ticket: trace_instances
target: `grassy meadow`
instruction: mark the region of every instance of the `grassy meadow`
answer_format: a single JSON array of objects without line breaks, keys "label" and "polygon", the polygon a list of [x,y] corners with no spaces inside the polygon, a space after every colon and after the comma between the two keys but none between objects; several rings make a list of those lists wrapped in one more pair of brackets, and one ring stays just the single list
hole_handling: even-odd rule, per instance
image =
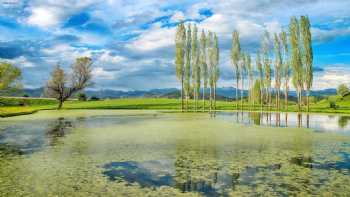
[{"label": "grassy meadow", "polygon": [[[181,108],[181,99],[155,98],[124,98],[122,99],[109,99],[94,101],[86,101],[70,100],[64,103],[63,109],[120,109],[143,110],[170,110],[179,111]],[[2,105],[0,108],[0,117],[4,117],[20,115],[33,113],[42,110],[55,110],[57,107],[57,101],[53,99],[41,98],[21,98],[10,97],[6,98],[0,98],[0,102]],[[329,113],[350,113],[350,95],[342,98],[336,96],[332,96],[327,99],[325,99],[312,103],[310,107],[310,112]],[[216,110],[236,110],[236,101],[216,101]],[[252,111],[260,111],[262,107],[258,104],[254,105],[245,101],[243,105],[243,110]],[[294,101],[289,102],[288,111],[294,112],[298,110]],[[194,111],[194,100],[189,100],[189,111]],[[264,111],[274,111],[276,110],[274,106],[269,107],[265,106],[263,108]],[[202,101],[198,102],[198,110],[202,112],[203,105]],[[330,100],[335,102],[335,106],[331,108],[330,105]],[[209,101],[206,101],[206,110],[209,106]],[[237,101],[240,107],[241,102]],[[307,111],[305,106],[303,111]],[[285,106],[283,102],[281,106]]]}]

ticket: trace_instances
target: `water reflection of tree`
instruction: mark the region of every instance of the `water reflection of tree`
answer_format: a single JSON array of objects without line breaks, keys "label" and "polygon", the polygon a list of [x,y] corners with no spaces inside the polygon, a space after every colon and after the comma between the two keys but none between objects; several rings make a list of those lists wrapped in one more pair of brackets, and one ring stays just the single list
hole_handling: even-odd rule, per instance
[{"label": "water reflection of tree", "polygon": [[72,127],[73,127],[73,125],[71,121],[61,117],[54,121],[49,123],[49,124],[46,130],[46,136],[48,140],[48,145],[54,145],[58,143],[59,138],[64,137],[66,134],[68,129]]},{"label": "water reflection of tree", "polygon": [[179,189],[184,192],[189,192],[194,191],[203,192],[209,194],[215,194],[214,184],[218,181],[218,170],[217,153],[216,146],[212,144],[206,142],[201,142],[201,140],[194,140],[190,142],[179,142],[176,147],[175,172],[175,187]]},{"label": "water reflection of tree", "polygon": [[175,187],[184,192],[200,192],[210,196],[222,195],[227,189],[233,189],[234,185],[238,183],[239,173],[229,174],[224,170],[222,163],[220,163],[218,146],[210,136],[209,138],[203,139],[203,138],[189,142],[182,141],[178,143],[176,147],[175,170]]},{"label": "water reflection of tree", "polygon": [[251,121],[256,125],[260,125],[261,121],[261,113],[259,112],[252,112],[248,114]]},{"label": "water reflection of tree", "polygon": [[350,121],[350,116],[340,116],[338,120],[338,125],[339,127],[344,129],[348,124],[349,119]]}]

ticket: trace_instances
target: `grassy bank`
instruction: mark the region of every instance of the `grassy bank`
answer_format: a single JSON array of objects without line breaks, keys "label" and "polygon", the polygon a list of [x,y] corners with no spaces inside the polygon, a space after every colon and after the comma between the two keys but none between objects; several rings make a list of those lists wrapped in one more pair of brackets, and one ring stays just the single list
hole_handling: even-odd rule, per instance
[{"label": "grassy bank", "polygon": [[[129,98],[127,99],[117,99],[94,101],[68,101],[64,103],[63,109],[122,109],[166,110],[180,110],[181,105],[181,101],[177,99],[155,98]],[[5,106],[0,107],[0,117],[4,117],[27,114],[33,113],[40,110],[49,110],[56,109],[57,105],[57,101],[50,99],[17,98],[1,98],[0,102],[5,104]],[[310,108],[310,112],[331,113],[350,113],[350,99],[343,99],[341,100],[337,100],[336,105],[337,105],[336,109],[330,108],[328,100],[324,100],[312,104]],[[217,101],[217,110],[235,110],[236,102]],[[260,105],[251,106],[245,101],[243,109],[248,110],[257,111],[261,110]],[[288,111],[294,112],[297,111],[295,103],[289,103],[289,107]],[[189,101],[190,111],[194,111],[194,101]],[[198,108],[202,110],[202,100],[198,104]],[[264,106],[263,110],[266,111],[270,109]],[[274,111],[275,107],[271,107],[270,110]],[[206,104],[207,108],[209,104],[207,100]]]}]

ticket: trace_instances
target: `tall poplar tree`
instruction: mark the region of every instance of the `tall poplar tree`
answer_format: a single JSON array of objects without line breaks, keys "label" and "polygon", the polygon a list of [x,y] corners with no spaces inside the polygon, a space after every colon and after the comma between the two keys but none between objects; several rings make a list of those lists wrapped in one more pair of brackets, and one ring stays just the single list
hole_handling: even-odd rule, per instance
[{"label": "tall poplar tree", "polygon": [[212,53],[212,57],[213,73],[212,72],[213,78],[213,94],[214,106],[214,110],[216,110],[216,94],[217,82],[219,78],[220,72],[218,65],[219,63],[219,47],[218,38],[216,34],[217,33],[214,33]]},{"label": "tall poplar tree", "polygon": [[269,34],[267,31],[265,31],[262,44],[263,58],[263,64],[265,72],[265,83],[266,97],[266,101],[268,104],[269,109],[271,106],[271,62],[269,54],[270,41]]},{"label": "tall poplar tree", "polygon": [[239,37],[239,33],[236,29],[233,33],[232,37],[232,41],[231,58],[235,75],[236,83],[236,93],[235,97],[236,101],[236,109],[238,109],[238,93],[240,74],[239,67],[239,63],[241,55],[241,50]]},{"label": "tall poplar tree", "polygon": [[274,67],[275,65],[274,72],[275,81],[276,99],[276,107],[279,112],[280,108],[280,93],[282,69],[282,60],[281,47],[281,43],[279,37],[277,33],[275,33],[274,36],[274,54],[275,60]]},{"label": "tall poplar tree", "polygon": [[183,23],[180,23],[177,27],[175,41],[175,59],[176,71],[176,75],[178,79],[181,83],[181,109],[183,112],[184,104],[184,72],[185,54],[186,36],[186,32],[185,27]]},{"label": "tall poplar tree", "polygon": [[203,84],[202,92],[203,106],[203,113],[205,110],[205,95],[208,83],[208,67],[206,59],[207,59],[206,44],[206,36],[204,31],[203,29],[201,34],[200,41],[200,61],[201,73]]},{"label": "tall poplar tree", "polygon": [[198,86],[200,86],[200,84],[198,84],[198,81],[200,77],[198,74],[199,66],[199,62],[198,64],[199,59],[198,46],[197,34],[198,30],[196,24],[193,28],[192,35],[192,40],[191,47],[192,53],[191,51],[192,59],[191,57],[192,65],[192,81],[193,93],[193,97],[195,101],[195,111],[197,111],[197,107],[198,93]]},{"label": "tall poplar tree", "polygon": [[292,73],[292,79],[293,84],[297,91],[298,103],[298,111],[302,110],[301,109],[301,104],[302,100],[301,98],[303,86],[303,69],[301,57],[300,46],[299,48],[300,38],[299,23],[296,17],[292,17],[290,23],[289,27],[291,51],[291,64],[293,72]]},{"label": "tall poplar tree", "polygon": [[186,104],[186,111],[188,111],[188,104],[190,93],[191,68],[191,42],[192,44],[191,35],[191,26],[189,23],[187,27],[186,40],[186,57],[185,74],[185,86]]},{"label": "tall poplar tree", "polygon": [[259,85],[260,91],[260,99],[261,109],[262,111],[263,103],[263,89],[264,89],[263,85],[264,77],[263,66],[261,62],[260,52],[257,52],[256,61],[256,66],[258,71],[259,77],[260,87]]},{"label": "tall poplar tree", "polygon": [[213,90],[214,80],[213,82],[214,76],[214,65],[213,58],[214,54],[213,45],[213,33],[209,31],[208,34],[206,42],[208,56],[207,58],[208,70],[209,88],[209,101],[210,103],[209,110],[212,111],[213,97]]},{"label": "tall poplar tree", "polygon": [[284,83],[285,99],[285,111],[288,111],[288,101],[289,83],[290,78],[289,74],[290,70],[289,53],[287,33],[284,31],[282,31],[280,35],[281,43],[282,43],[283,55],[282,63],[283,67],[283,72]]},{"label": "tall poplar tree", "polygon": [[254,75],[253,68],[251,62],[251,58],[250,54],[247,54],[246,57],[246,64],[248,79],[249,79],[248,82],[249,98],[250,106],[252,103],[254,95],[253,88]]},{"label": "tall poplar tree", "polygon": [[241,78],[240,77],[241,83],[241,92],[240,90],[241,96],[241,110],[243,110],[244,90],[244,82],[245,78],[244,78],[246,74],[246,67],[247,61],[245,53],[241,53],[241,58],[240,65],[239,69]]},{"label": "tall poplar tree", "polygon": [[309,111],[309,104],[310,90],[312,86],[313,80],[313,55],[312,42],[312,38],[310,29],[311,27],[309,19],[307,16],[301,16],[300,21],[301,33],[303,48],[302,46],[303,51],[304,77],[304,87],[307,91],[307,111]]}]

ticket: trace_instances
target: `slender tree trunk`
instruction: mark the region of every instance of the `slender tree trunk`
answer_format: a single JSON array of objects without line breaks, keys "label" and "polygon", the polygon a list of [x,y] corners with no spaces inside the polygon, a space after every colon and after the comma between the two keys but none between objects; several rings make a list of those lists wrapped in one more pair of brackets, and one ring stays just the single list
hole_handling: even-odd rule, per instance
[{"label": "slender tree trunk", "polygon": [[241,110],[243,110],[243,94],[244,82],[244,78],[242,75],[241,80]]},{"label": "slender tree trunk", "polygon": [[181,84],[181,110],[183,113],[184,109],[184,82],[183,77],[182,75]]},{"label": "slender tree trunk", "polygon": [[263,108],[263,92],[261,88],[260,90],[260,108],[261,112]]},{"label": "slender tree trunk", "polygon": [[278,111],[280,111],[280,91],[278,88],[277,93],[277,97],[278,103],[277,101],[278,104],[277,109],[278,107]]},{"label": "slender tree trunk", "polygon": [[250,83],[250,79],[248,79],[248,105],[250,105],[248,109],[251,110],[251,94]]},{"label": "slender tree trunk", "polygon": [[188,103],[189,98],[189,94],[187,91],[186,98],[186,110],[188,113],[189,109],[189,101]]},{"label": "slender tree trunk", "polygon": [[205,109],[205,89],[207,88],[203,87],[203,96],[202,94],[203,102],[203,108],[202,110],[204,113]]},{"label": "slender tree trunk", "polygon": [[298,89],[298,112],[302,111],[301,110],[301,101],[302,103],[301,98],[301,91],[299,86]]},{"label": "slender tree trunk", "polygon": [[59,104],[57,108],[59,110],[62,108],[64,100],[63,102],[63,99],[59,99]]},{"label": "slender tree trunk", "polygon": [[239,84],[239,80],[237,76],[236,78],[236,99],[235,97],[236,103],[236,110],[238,110],[238,90],[239,86],[238,88]]},{"label": "slender tree trunk", "polygon": [[214,89],[214,113],[216,113],[216,84],[215,82]]},{"label": "slender tree trunk", "polygon": [[254,90],[254,79],[252,79],[250,83],[251,98],[251,102],[252,110],[256,109],[255,108],[255,94],[253,88]]},{"label": "slender tree trunk", "polygon": [[260,109],[262,113],[263,107],[263,101],[264,103],[263,98],[263,90],[262,85],[262,81],[260,78],[260,88],[259,86],[260,90],[260,107],[262,109]]},{"label": "slender tree trunk", "polygon": [[210,114],[212,110],[212,85],[210,85],[209,99],[209,103],[210,101],[209,105],[210,103],[209,110]]},{"label": "slender tree trunk", "polygon": [[285,110],[287,113],[288,109],[288,88],[286,83],[285,88]]},{"label": "slender tree trunk", "polygon": [[196,88],[196,101],[195,99],[196,105],[196,112],[198,112],[198,95],[199,93]]},{"label": "slender tree trunk", "polygon": [[310,96],[310,90],[307,90],[307,112],[311,111],[310,110],[309,104],[310,104],[309,100]]},{"label": "slender tree trunk", "polygon": [[273,94],[272,89],[270,86],[269,91],[269,111],[272,111],[272,92]]},{"label": "slender tree trunk", "polygon": [[194,110],[197,111],[196,100],[196,88],[193,88],[193,94],[194,106]]}]

